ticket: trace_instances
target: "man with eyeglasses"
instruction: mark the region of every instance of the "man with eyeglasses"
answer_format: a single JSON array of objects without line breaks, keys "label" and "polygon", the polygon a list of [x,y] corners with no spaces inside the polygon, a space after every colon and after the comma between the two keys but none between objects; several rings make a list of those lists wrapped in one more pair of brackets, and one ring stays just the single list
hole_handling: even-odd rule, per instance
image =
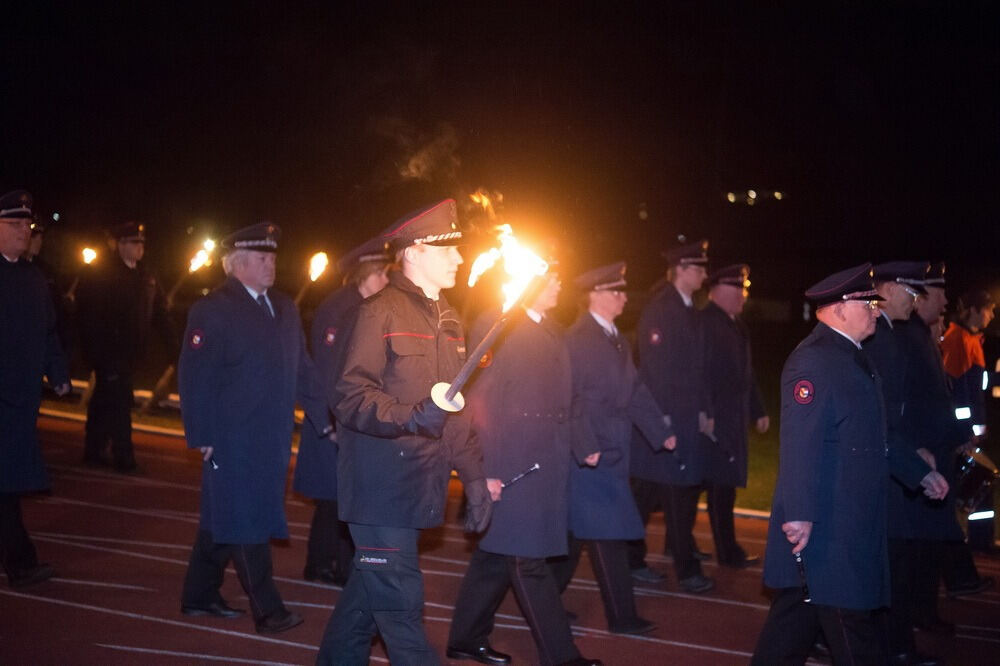
[{"label": "man with eyeglasses", "polygon": [[[886,655],[878,609],[888,605],[890,596],[886,531],[890,454],[880,375],[860,344],[875,331],[880,297],[873,287],[871,264],[865,264],[833,274],[804,292],[816,306],[817,326],[786,360],[781,379],[780,467],[772,507],[765,557],[764,583],[775,591],[770,612],[759,637],[751,664],[804,663],[818,631],[823,630],[834,663],[884,663]],[[936,495],[941,489],[930,487],[924,492]]]},{"label": "man with eyeglasses", "polygon": [[29,246],[33,216],[33,198],[29,192],[18,190],[0,196],[0,311],[5,314],[0,330],[0,396],[0,549],[0,560],[10,586],[16,588],[38,583],[56,574],[51,566],[39,562],[35,548],[23,524],[20,503],[21,494],[48,489],[49,483],[37,436],[36,423],[41,397],[41,381],[44,375],[58,395],[65,395],[70,389],[66,359],[57,334],[55,311],[45,278],[37,268],[22,258]]},{"label": "man with eyeglasses", "polygon": [[[165,298],[158,279],[142,264],[145,247],[145,225],[131,220],[109,230],[116,253],[88,267],[77,291],[77,302],[83,353],[96,375],[96,385],[88,406],[85,443],[84,463],[95,465],[113,465],[117,472],[132,473],[137,471],[131,435],[131,409],[133,405],[133,376],[137,365],[145,352],[149,337],[155,331],[162,340],[169,359],[177,356],[179,345],[175,326],[168,313]],[[105,454],[109,441],[113,458],[109,461]]]},{"label": "man with eyeglasses", "polygon": [[889,485],[888,514],[888,547],[891,577],[891,604],[887,619],[888,650],[893,663],[936,663],[933,659],[917,653],[913,633],[913,614],[922,588],[933,585],[929,560],[931,531],[928,525],[928,507],[920,490],[921,486],[935,488],[935,501],[943,498],[947,491],[947,481],[936,470],[933,447],[939,442],[923,442],[919,432],[913,431],[913,378],[910,370],[915,351],[906,330],[918,296],[927,294],[923,285],[928,263],[916,261],[893,261],[874,266],[874,285],[882,299],[875,333],[864,342],[864,348],[881,375],[887,422],[891,480]]}]

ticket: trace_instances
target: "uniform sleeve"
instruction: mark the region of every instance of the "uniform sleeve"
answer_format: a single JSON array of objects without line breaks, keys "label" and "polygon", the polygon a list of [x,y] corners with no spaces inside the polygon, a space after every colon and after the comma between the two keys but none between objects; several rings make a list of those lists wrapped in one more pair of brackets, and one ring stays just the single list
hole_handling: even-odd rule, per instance
[{"label": "uniform sleeve", "polygon": [[468,484],[474,481],[485,478],[482,450],[475,435],[471,433],[467,420],[463,417],[451,416],[448,421],[444,438],[449,448],[449,454],[452,468],[456,470],[463,484]]},{"label": "uniform sleeve", "polygon": [[87,266],[84,270],[76,291],[76,301],[80,338],[83,353],[88,363],[95,369],[107,370],[109,363],[109,358],[105,352],[106,348],[102,338],[102,324],[106,319],[104,311],[104,300],[102,293],[108,291],[102,288],[102,281],[96,268]]},{"label": "uniform sleeve", "polygon": [[637,378],[634,384],[630,402],[628,406],[628,414],[633,424],[638,428],[654,451],[659,451],[663,449],[663,442],[674,434],[673,428],[669,423],[669,418],[663,415],[647,386],[641,380]]},{"label": "uniform sleeve", "polygon": [[59,335],[58,324],[55,307],[48,289],[41,290],[44,295],[46,320],[45,365],[45,372],[50,384],[55,388],[70,381],[66,354]]},{"label": "uniform sleeve", "polygon": [[823,379],[830,372],[813,351],[799,349],[789,358],[782,373],[779,478],[786,521],[818,521],[819,487],[817,479],[830,472],[822,468],[822,449],[831,420],[833,406],[832,385]]},{"label": "uniform sleeve", "polygon": [[414,405],[403,404],[383,390],[383,376],[388,363],[388,349],[384,336],[388,331],[382,316],[374,303],[366,303],[360,310],[346,350],[343,372],[336,386],[337,393],[342,396],[333,410],[337,421],[356,431],[383,438],[392,438],[410,434],[405,427],[410,418]]},{"label": "uniform sleeve", "polygon": [[217,315],[210,310],[210,303],[203,300],[198,302],[191,308],[178,363],[178,382],[182,416],[188,448],[195,448],[218,445],[213,430],[215,404],[218,399],[218,379],[224,363],[224,328]]},{"label": "uniform sleeve", "polygon": [[[296,388],[297,400],[304,410],[307,418],[315,431],[321,438],[333,430],[330,418],[323,384],[316,366],[307,352],[304,333],[299,325],[300,349]],[[298,314],[296,309],[296,319]]]}]

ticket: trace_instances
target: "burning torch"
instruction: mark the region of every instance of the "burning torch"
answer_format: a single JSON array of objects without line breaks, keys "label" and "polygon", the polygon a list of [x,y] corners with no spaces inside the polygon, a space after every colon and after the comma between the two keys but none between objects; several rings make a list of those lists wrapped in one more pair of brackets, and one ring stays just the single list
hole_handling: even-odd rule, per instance
[{"label": "burning torch", "polygon": [[499,227],[500,247],[491,249],[476,258],[470,271],[469,286],[473,286],[482,274],[502,259],[505,272],[511,279],[501,287],[505,298],[500,315],[474,350],[451,383],[439,382],[432,387],[431,396],[437,406],[448,412],[459,412],[466,402],[460,392],[479,363],[480,358],[493,344],[507,323],[511,309],[523,299],[537,278],[544,275],[548,269],[548,264],[514,237],[510,225],[504,224]]},{"label": "burning torch", "polygon": [[[89,247],[84,247],[81,252],[81,257],[84,264],[89,265],[95,261],[98,256],[96,250]],[[78,286],[80,279],[80,275],[77,274],[66,293],[64,297],[70,301],[75,301],[75,291]]]},{"label": "burning torch", "polygon": [[294,299],[295,305],[299,305],[309,286],[318,280],[325,272],[329,264],[329,256],[324,252],[317,252],[310,258],[308,272],[308,281],[305,281]]},{"label": "burning torch", "polygon": [[[216,246],[215,241],[207,238],[189,262],[188,271],[179,278],[165,297],[167,311],[172,308],[173,300],[184,281],[191,275],[201,268],[212,264],[212,254]],[[139,410],[140,414],[145,415],[166,395],[171,380],[175,371],[175,366],[171,363],[164,371],[151,392],[150,396],[144,401]]]},{"label": "burning torch", "polygon": [[172,308],[173,301],[180,287],[187,278],[204,266],[209,266],[212,262],[212,255],[216,246],[215,240],[208,239],[203,242],[201,247],[191,259],[189,263],[188,271],[180,276],[180,277],[166,295],[166,306],[168,310]]}]

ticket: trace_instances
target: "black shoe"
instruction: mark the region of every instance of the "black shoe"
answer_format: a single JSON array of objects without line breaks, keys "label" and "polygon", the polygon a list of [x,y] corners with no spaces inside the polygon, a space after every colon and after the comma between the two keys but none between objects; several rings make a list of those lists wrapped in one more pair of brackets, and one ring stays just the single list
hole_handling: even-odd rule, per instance
[{"label": "black shoe", "polygon": [[679,586],[683,591],[691,593],[702,593],[710,591],[714,588],[714,580],[699,573],[679,581]]},{"label": "black shoe", "polygon": [[596,659],[590,659],[582,656],[575,659],[560,664],[557,666],[603,666],[603,661]]},{"label": "black shoe", "polygon": [[978,594],[990,589],[994,586],[994,578],[987,576],[981,577],[977,580],[972,582],[958,585],[947,589],[947,596],[953,598]]},{"label": "black shoe", "polygon": [[741,559],[733,561],[719,562],[724,566],[736,569],[745,569],[758,564],[762,560],[759,555],[753,554],[755,555],[744,555]]},{"label": "black shoe", "polygon": [[241,609],[237,609],[230,607],[223,601],[214,602],[205,607],[186,605],[182,605],[181,611],[184,615],[193,617],[204,616],[211,616],[223,618],[234,618],[243,616],[246,612]]},{"label": "black shoe", "polygon": [[828,645],[822,640],[816,640],[813,645],[810,651],[809,656],[810,659],[824,663],[831,663],[831,654]]},{"label": "black shoe", "polygon": [[271,615],[256,623],[256,631],[261,634],[274,634],[283,632],[293,628],[299,625],[303,622],[303,617],[296,613],[285,610],[281,610]]},{"label": "black shoe", "polygon": [[663,574],[647,566],[639,569],[632,569],[631,574],[632,578],[641,582],[652,583],[657,583],[661,582],[666,578]]},{"label": "black shoe", "polygon": [[944,662],[932,656],[926,655],[919,653],[902,653],[890,657],[889,662],[892,666],[941,666]]},{"label": "black shoe", "polygon": [[696,547],[692,553],[692,557],[697,560],[702,561],[709,561],[712,557],[711,553],[701,551]]},{"label": "black shoe", "polygon": [[11,588],[20,588],[25,587],[45,581],[55,576],[55,571],[49,564],[41,563],[32,567],[20,571],[15,574],[8,576],[8,581]]},{"label": "black shoe", "polygon": [[477,661],[481,663],[494,665],[509,664],[511,661],[511,656],[494,650],[487,643],[486,645],[471,649],[448,647],[446,651],[446,656],[450,659],[467,659]]},{"label": "black shoe", "polygon": [[628,622],[613,626],[609,628],[610,632],[615,634],[638,635],[647,634],[655,629],[656,625],[649,621],[639,617],[636,617]]},{"label": "black shoe", "polygon": [[317,569],[306,567],[303,573],[303,577],[306,581],[323,583],[333,585],[342,585],[343,583],[338,581],[338,578],[332,568],[323,568]]}]

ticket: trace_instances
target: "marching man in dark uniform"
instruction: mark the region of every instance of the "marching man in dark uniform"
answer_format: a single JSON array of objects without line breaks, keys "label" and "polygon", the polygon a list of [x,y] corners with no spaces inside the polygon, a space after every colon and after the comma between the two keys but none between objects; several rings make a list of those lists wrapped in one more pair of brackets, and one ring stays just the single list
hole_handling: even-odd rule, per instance
[{"label": "marching man in dark uniform", "polygon": [[126,222],[110,230],[117,250],[114,255],[89,267],[77,290],[76,298],[84,356],[95,371],[96,385],[88,406],[85,443],[84,463],[106,465],[105,451],[110,440],[115,470],[122,472],[133,472],[137,470],[132,441],[131,409],[133,405],[133,375],[153,330],[159,334],[170,356],[176,355],[177,345],[175,327],[167,312],[165,299],[159,283],[141,262],[145,245],[145,226],[136,222]]},{"label": "marching man in dark uniform", "polygon": [[[482,361],[481,370],[467,394],[475,432],[482,447],[487,477],[508,480],[537,463],[540,468],[506,489],[495,506],[492,521],[473,554],[456,601],[448,644],[448,658],[471,659],[489,664],[506,664],[510,657],[491,648],[488,640],[494,625],[494,616],[509,587],[513,590],[534,639],[540,665],[600,663],[583,659],[575,646],[557,583],[545,558],[567,554],[569,471],[573,454],[579,463],[596,464],[598,450],[592,437],[582,438],[573,413],[571,367],[563,331],[545,314],[556,305],[561,286],[557,274],[549,273],[542,289],[519,310]],[[486,310],[475,323],[469,342],[476,346],[498,314]]]},{"label": "marching man in dark uniform", "polygon": [[376,630],[381,634],[393,665],[439,663],[422,626],[423,586],[416,548],[420,529],[442,524],[451,468],[459,469],[468,499],[467,526],[481,531],[489,520],[490,502],[480,449],[469,436],[469,420],[461,413],[449,415],[430,399],[431,386],[440,381],[450,382],[459,372],[465,355],[465,338],[458,316],[441,291],[453,287],[462,258],[455,246],[460,242],[455,201],[449,199],[403,217],[382,237],[402,269],[391,273],[389,285],[361,304],[347,347],[342,375],[335,389],[340,401],[334,408],[338,430],[338,504],[340,518],[348,523],[356,548],[355,567],[328,623],[317,660],[322,664],[359,664],[368,662],[371,640]]},{"label": "marching man in dark uniform", "polygon": [[[309,427],[301,434],[294,479],[294,490],[315,500],[316,506],[310,530],[304,576],[305,580],[344,585],[352,567],[353,547],[347,525],[338,518],[337,495],[337,450],[336,435],[322,439]],[[344,277],[344,286],[331,294],[317,307],[311,326],[310,347],[320,380],[328,396],[332,395],[340,375],[342,355],[360,302],[381,290],[388,282],[387,272],[390,262],[382,237],[378,236],[352,250],[338,262],[338,270]],[[336,404],[340,396],[334,396],[327,404]]]},{"label": "marching man in dark uniform", "polygon": [[715,422],[714,434],[716,446],[711,449],[707,485],[708,511],[719,565],[742,569],[758,562],[759,556],[749,556],[736,541],[733,512],[737,487],[746,487],[748,462],[748,426],[753,423],[758,432],[765,433],[769,427],[769,419],[765,412],[752,365],[749,332],[741,316],[749,291],[749,267],[745,264],[736,264],[719,269],[709,276],[709,302],[702,312],[706,338],[708,385]]},{"label": "marching man in dark uniform", "polygon": [[936,588],[937,581],[930,567],[930,540],[936,531],[930,506],[921,492],[921,481],[927,476],[939,482],[947,489],[947,482],[936,471],[934,453],[926,447],[936,448],[940,443],[928,441],[914,421],[922,416],[913,412],[916,350],[906,331],[917,298],[926,293],[923,283],[928,266],[926,262],[894,261],[876,265],[873,271],[875,287],[882,300],[874,334],[863,342],[864,349],[882,378],[883,399],[885,406],[891,480],[888,498],[888,546],[891,580],[891,601],[887,619],[888,652],[892,663],[934,665],[937,661],[917,653],[913,634],[916,599]]},{"label": "marching man in dark uniform", "polygon": [[190,616],[238,617],[244,612],[229,607],[219,593],[226,564],[231,560],[249,600],[257,632],[278,633],[300,624],[303,617],[286,609],[273,580],[269,540],[289,538],[284,509],[284,494],[290,454],[296,396],[310,419],[302,428],[315,428],[322,437],[332,432],[322,392],[306,350],[299,312],[290,298],[272,289],[280,230],[275,224],[263,223],[237,231],[223,241],[226,282],[191,308],[179,363],[179,383],[182,415],[188,447],[201,450],[204,457],[199,529],[184,582],[181,612]]},{"label": "marching man in dark uniform", "polygon": [[595,576],[599,586],[609,628],[613,633],[642,634],[653,630],[656,626],[637,615],[627,557],[626,540],[644,538],[645,531],[629,486],[630,442],[634,423],[655,449],[672,449],[677,442],[648,388],[639,381],[628,343],[613,324],[627,303],[624,261],[591,270],[577,277],[573,283],[586,300],[586,307],[569,330],[566,340],[571,360],[574,402],[589,424],[600,450],[594,460],[595,465],[572,465],[570,473],[570,524],[569,557],[554,561],[552,565],[562,591],[567,587],[578,564],[584,541],[588,545]]},{"label": "marching man in dark uniform", "polygon": [[5,319],[0,328],[0,346],[4,351],[0,356],[0,507],[0,561],[11,587],[22,587],[46,580],[55,574],[51,566],[39,562],[35,548],[23,524],[20,501],[20,494],[47,489],[49,484],[37,436],[36,424],[41,397],[41,382],[44,375],[59,395],[65,395],[70,389],[66,359],[58,337],[54,306],[44,277],[40,270],[21,257],[27,249],[31,233],[33,199],[29,192],[18,190],[0,196],[0,309]]},{"label": "marching man in dark uniform", "polygon": [[884,633],[875,611],[889,604],[890,590],[886,533],[889,453],[881,379],[860,343],[874,332],[880,298],[874,288],[870,263],[830,275],[804,293],[815,304],[818,323],[811,334],[791,353],[782,371],[781,396],[780,470],[772,504],[764,570],[764,583],[775,591],[770,612],[758,640],[752,662],[759,665],[805,663],[818,631],[822,628],[834,663],[882,664],[886,659]]},{"label": "marching man in dark uniform", "polygon": [[[654,451],[641,439],[633,438],[631,472],[636,500],[644,523],[657,502],[663,507],[667,533],[667,546],[672,557],[680,588],[686,592],[703,593],[714,588],[714,581],[703,575],[693,534],[698,498],[709,471],[710,451],[702,440],[713,428],[705,362],[705,344],[700,312],[694,308],[693,297],[705,281],[708,241],[702,241],[675,248],[665,253],[669,268],[669,282],[654,296],[641,315],[637,332],[640,378],[649,388],[663,413],[670,418],[677,441],[676,452]],[[649,583],[663,576],[645,566],[645,541],[631,542],[630,563],[633,577]]]}]

